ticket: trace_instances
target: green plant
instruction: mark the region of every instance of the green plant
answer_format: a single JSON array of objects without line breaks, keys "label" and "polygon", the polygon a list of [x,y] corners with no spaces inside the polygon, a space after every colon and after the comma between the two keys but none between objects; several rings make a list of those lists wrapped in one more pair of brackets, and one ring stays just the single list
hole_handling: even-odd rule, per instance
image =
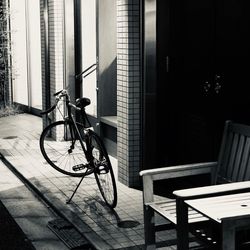
[{"label": "green plant", "polygon": [[19,114],[24,112],[18,107],[20,106],[14,105],[5,105],[4,107],[0,107],[0,118],[3,117],[13,115]]}]

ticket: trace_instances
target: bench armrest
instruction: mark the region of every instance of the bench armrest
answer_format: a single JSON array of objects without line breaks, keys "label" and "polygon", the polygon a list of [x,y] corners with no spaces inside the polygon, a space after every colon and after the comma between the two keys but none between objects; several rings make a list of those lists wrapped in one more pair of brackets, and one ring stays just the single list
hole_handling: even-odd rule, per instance
[{"label": "bench armrest", "polygon": [[217,162],[207,162],[205,163],[200,163],[183,165],[158,168],[146,170],[141,171],[140,174],[143,178],[143,194],[144,204],[151,202],[153,202],[153,193],[154,195],[153,188],[153,181],[174,178],[189,176],[203,174],[210,173],[214,170],[217,165]]},{"label": "bench armrest", "polygon": [[217,166],[217,162],[207,162],[205,163],[199,163],[182,165],[165,167],[146,170],[144,170],[140,172],[140,176],[144,177],[145,176],[152,176],[153,180],[158,180],[174,178],[200,174],[211,173],[213,169]]},{"label": "bench armrest", "polygon": [[217,195],[222,195],[228,193],[235,193],[249,191],[250,189],[250,181],[243,181],[241,182],[231,183],[215,185],[186,189],[174,191],[173,194],[178,198],[187,199],[191,199],[205,197]]}]

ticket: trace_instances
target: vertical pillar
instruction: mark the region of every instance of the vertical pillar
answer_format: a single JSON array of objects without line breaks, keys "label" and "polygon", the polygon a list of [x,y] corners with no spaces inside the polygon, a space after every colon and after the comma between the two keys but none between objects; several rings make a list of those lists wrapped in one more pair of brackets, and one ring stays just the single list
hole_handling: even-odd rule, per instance
[{"label": "vertical pillar", "polygon": [[[48,31],[49,49],[49,54],[50,76],[50,99],[52,104],[54,102],[54,98],[53,94],[59,90],[63,89],[64,85],[64,6],[63,1],[59,0],[48,0],[48,21],[49,27]],[[53,117],[51,117],[53,121],[57,120],[61,118],[59,112],[55,112]]]},{"label": "vertical pillar", "polygon": [[117,122],[117,148],[118,170],[118,180],[127,186],[134,187],[139,185],[140,157],[140,132],[141,94],[141,81],[140,66],[141,66],[140,57],[140,0],[117,0]]},{"label": "vertical pillar", "polygon": [[154,168],[157,161],[157,130],[157,115],[156,111],[157,101],[157,62],[156,58],[157,44],[156,45],[157,37],[157,0],[145,0],[143,13],[144,17],[144,22],[143,27],[144,31],[143,52],[144,59],[143,60],[144,65],[143,88],[143,169]]},{"label": "vertical pillar", "polygon": [[[40,0],[40,14],[41,44],[41,65],[42,75],[41,73],[42,81],[42,109],[45,110],[50,107],[50,86],[49,57],[48,40],[49,42],[48,35],[48,0]],[[43,124],[44,128],[47,124],[47,121],[45,117],[43,119]]]},{"label": "vertical pillar", "polygon": [[74,10],[75,6],[75,0],[65,0],[63,1],[59,0],[60,3],[64,1],[64,16],[63,14],[64,20],[64,28],[62,41],[63,43],[63,53],[64,59],[63,57],[64,63],[64,81],[65,79],[64,85],[68,90],[71,98],[73,102],[75,99],[75,26],[74,28],[75,22],[75,14]]},{"label": "vertical pillar", "polygon": [[[63,1],[59,0],[41,0],[41,29],[42,51],[42,75],[43,109],[45,109],[52,105],[54,101],[54,93],[66,87],[67,87],[73,100],[75,96],[74,94],[75,73],[74,64],[75,66],[74,57],[74,0],[68,0]],[[64,113],[63,108],[60,112],[56,111],[48,117],[51,122],[61,119],[61,113]],[[48,119],[44,118],[44,126],[48,125]]]},{"label": "vertical pillar", "polygon": [[[41,27],[42,61],[42,95],[43,109],[47,109],[54,102],[54,98],[53,94],[63,88],[64,84],[64,5],[63,1],[57,0],[41,0]],[[60,118],[58,112],[57,112],[49,116],[49,120],[54,121]],[[43,123],[45,127],[49,121],[44,117]]]},{"label": "vertical pillar", "polygon": [[10,24],[9,26],[10,14],[9,1],[7,0],[2,0],[0,3],[0,108],[4,108],[9,105],[12,104],[11,99],[12,101],[11,76],[12,78],[11,71],[11,52],[10,43],[11,45],[10,36]]}]

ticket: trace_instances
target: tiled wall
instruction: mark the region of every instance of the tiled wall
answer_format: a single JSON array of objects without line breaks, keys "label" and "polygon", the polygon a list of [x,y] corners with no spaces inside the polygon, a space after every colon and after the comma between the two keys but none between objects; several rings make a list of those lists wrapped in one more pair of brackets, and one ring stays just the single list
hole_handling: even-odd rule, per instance
[{"label": "tiled wall", "polygon": [[[118,169],[118,180],[127,186],[134,187],[139,185],[140,155],[140,95],[141,91],[140,62],[140,0],[117,0],[117,118],[118,122],[117,131],[117,147]],[[63,2],[60,0],[41,0],[41,7],[44,5],[44,1],[48,1],[49,43],[50,82],[51,86],[51,102],[53,103],[54,97],[52,96],[54,92],[59,90],[63,87],[64,77],[63,78],[64,66],[63,56],[64,50],[64,43]],[[45,104],[45,77],[44,30],[45,28],[41,21],[42,34],[42,62],[43,100]],[[43,8],[41,8],[41,17],[43,20]]]},{"label": "tiled wall", "polygon": [[[42,109],[45,110],[46,106],[45,107],[46,99],[45,85],[46,77],[46,71],[45,66],[46,68],[45,61],[45,47],[46,49],[45,43],[46,45],[45,36],[45,24],[44,5],[46,4],[43,2],[47,0],[40,0],[40,19],[41,37],[41,60],[42,60],[41,64],[41,68],[42,74],[41,73],[42,79]],[[43,119],[43,126],[45,126],[46,125],[45,116]]]},{"label": "tiled wall", "polygon": [[[45,85],[46,78],[45,75],[45,32],[44,11],[44,7],[45,1],[47,1],[48,11],[48,23],[47,30],[48,28],[49,54],[49,66],[50,76],[49,74],[50,82],[50,91],[51,105],[53,105],[55,98],[53,95],[56,92],[62,89],[64,84],[64,2],[60,0],[40,0],[41,12],[41,23],[42,57],[42,73],[43,109],[45,109],[46,96]],[[52,121],[57,120],[61,118],[60,112],[56,111],[53,115],[49,115]],[[45,125],[45,119],[44,122]]]},{"label": "tiled wall", "polygon": [[141,88],[140,65],[140,0],[117,0],[117,117],[118,121],[117,134],[117,147],[118,169],[118,180],[127,186],[134,187],[139,185],[140,155],[140,96]]}]

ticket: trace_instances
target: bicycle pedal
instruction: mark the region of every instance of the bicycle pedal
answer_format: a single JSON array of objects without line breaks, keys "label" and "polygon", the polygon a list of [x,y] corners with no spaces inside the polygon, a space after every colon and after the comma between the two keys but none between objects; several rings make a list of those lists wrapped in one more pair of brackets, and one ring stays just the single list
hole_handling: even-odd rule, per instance
[{"label": "bicycle pedal", "polygon": [[76,165],[72,167],[73,171],[77,172],[78,171],[79,171],[89,166],[87,165],[89,164],[80,164]]},{"label": "bicycle pedal", "polygon": [[102,165],[98,167],[98,174],[107,174],[109,171],[108,167],[103,165]]}]

